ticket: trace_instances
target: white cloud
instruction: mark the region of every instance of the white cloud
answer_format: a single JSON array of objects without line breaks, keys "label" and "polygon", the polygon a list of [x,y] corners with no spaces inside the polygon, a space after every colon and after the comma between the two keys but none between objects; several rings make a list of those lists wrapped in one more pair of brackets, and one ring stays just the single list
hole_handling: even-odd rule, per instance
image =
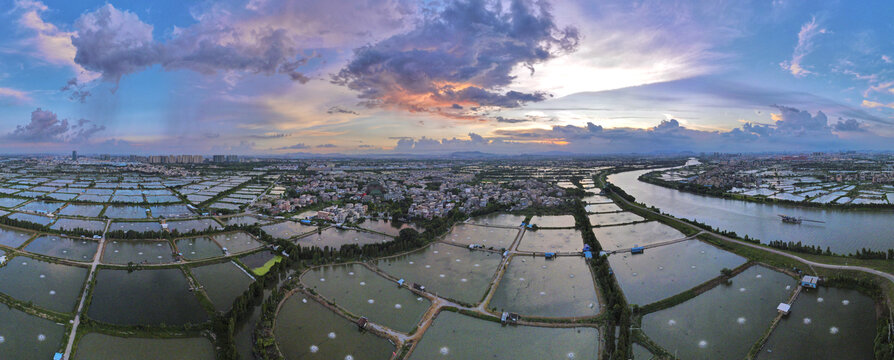
[{"label": "white cloud", "polygon": [[803,77],[813,72],[805,68],[802,64],[804,57],[811,53],[814,47],[814,38],[820,34],[826,34],[827,30],[821,27],[814,15],[811,20],[803,25],[798,34],[798,42],[794,50],[791,60],[785,61],[779,64],[783,69],[787,70],[796,77]]},{"label": "white cloud", "polygon": [[21,13],[17,22],[20,27],[30,32],[31,36],[24,41],[31,49],[32,55],[51,64],[70,67],[80,83],[89,82],[98,78],[100,74],[86,70],[74,61],[76,49],[72,44],[71,37],[76,33],[61,30],[55,25],[43,20],[42,13],[48,10],[47,6],[38,1],[24,0],[17,0],[13,11]]}]

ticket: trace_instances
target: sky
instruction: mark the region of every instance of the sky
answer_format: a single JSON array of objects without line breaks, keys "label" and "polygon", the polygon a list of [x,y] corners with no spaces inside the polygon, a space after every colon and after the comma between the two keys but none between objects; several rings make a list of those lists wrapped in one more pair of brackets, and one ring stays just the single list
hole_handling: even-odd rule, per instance
[{"label": "sky", "polygon": [[692,152],[795,152],[857,150],[894,151],[894,1],[721,0],[711,1],[474,0],[454,1],[359,0],[75,1],[0,0],[0,153],[39,153],[196,154],[289,155],[308,154],[442,154],[468,150],[499,154],[558,153],[594,154]]}]

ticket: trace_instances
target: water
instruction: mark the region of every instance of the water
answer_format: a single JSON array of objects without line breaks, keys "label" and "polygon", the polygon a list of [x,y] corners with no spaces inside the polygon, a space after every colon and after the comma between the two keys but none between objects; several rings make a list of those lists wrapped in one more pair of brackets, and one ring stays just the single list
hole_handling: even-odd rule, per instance
[{"label": "water", "polygon": [[39,254],[55,257],[84,262],[91,262],[96,254],[99,242],[91,239],[71,238],[55,236],[40,236],[29,243],[25,248],[26,251]]},{"label": "water", "polygon": [[188,323],[201,323],[208,320],[208,315],[194,294],[190,291],[188,282],[179,268],[144,270],[130,272],[123,270],[99,269],[96,275],[96,283],[87,315],[92,319],[112,324],[125,325],[159,325],[163,323],[170,325],[180,325]]},{"label": "water", "polygon": [[435,243],[424,249],[405,255],[379,260],[375,262],[380,269],[395,277],[405,279],[408,284],[418,283],[426,287],[427,291],[446,297],[469,303],[477,303],[481,301],[501,261],[501,256],[495,253],[480,251],[472,251],[462,248],[439,243]]},{"label": "water", "polygon": [[366,316],[370,321],[387,326],[395,330],[407,333],[414,329],[431,304],[428,299],[419,297],[405,288],[398,288],[397,284],[379,275],[362,265],[356,264],[348,264],[316,268],[304,274],[301,280],[307,287],[311,288],[328,300],[334,302],[351,313],[358,316]]},{"label": "water", "polygon": [[63,344],[63,335],[65,331],[65,326],[57,323],[24,313],[6,306],[0,306],[0,347],[0,355],[5,359],[52,359],[54,354]]},{"label": "water", "polygon": [[578,230],[570,229],[543,229],[536,231],[526,231],[522,238],[518,248],[519,251],[549,252],[578,252],[582,251],[583,245],[582,235]]},{"label": "water", "polygon": [[36,305],[47,309],[65,313],[69,313],[74,311],[88,273],[88,269],[74,266],[69,266],[47,262],[24,256],[17,256],[7,261],[6,265],[0,268],[0,292],[24,302],[32,302]]},{"label": "water", "polygon": [[231,253],[238,253],[255,249],[262,247],[264,244],[258,241],[253,237],[247,233],[243,232],[232,232],[234,233],[221,234],[212,236],[212,239],[218,243],[222,247],[226,248]]},{"label": "water", "polygon": [[476,217],[471,219],[470,222],[477,224],[500,226],[506,226],[517,227],[525,220],[525,216],[500,213],[494,213]]},{"label": "water", "polygon": [[210,228],[216,230],[222,229],[219,223],[218,223],[212,219],[193,219],[195,220],[172,221],[167,222],[170,231],[177,231],[182,234],[183,234],[195,231],[199,232],[208,230]]},{"label": "water", "polygon": [[412,224],[397,222],[391,222],[383,220],[367,220],[357,226],[359,227],[377,232],[383,233],[394,237],[399,235],[400,230],[407,228],[411,228],[420,232],[422,230]]},{"label": "water", "polygon": [[655,221],[642,223],[594,228],[594,234],[599,242],[606,251],[612,250],[633,248],[636,244],[640,246],[684,238],[686,236],[675,229],[662,223]]},{"label": "water", "polygon": [[584,259],[580,257],[559,257],[550,261],[542,257],[535,257],[518,255],[513,257],[488,307],[495,308],[499,311],[508,311],[526,315],[546,317],[563,317],[592,316],[598,314],[600,307],[595,288],[595,284],[589,268]]},{"label": "water", "polygon": [[9,198],[3,197],[5,198],[0,198],[0,207],[7,208],[12,208],[16,206],[25,202],[27,200],[23,199],[13,198]]},{"label": "water", "polygon": [[150,206],[151,216],[156,218],[161,217],[169,218],[176,217],[181,217],[188,216],[193,214],[186,205],[156,205],[156,206]]},{"label": "water", "polygon": [[587,215],[592,226],[601,226],[621,224],[643,221],[644,218],[629,212],[619,212],[615,213],[593,214]]},{"label": "water", "polygon": [[332,227],[322,230],[322,233],[314,233],[304,237],[299,238],[295,242],[303,247],[315,247],[322,248],[327,247],[337,249],[344,245],[351,244],[357,244],[359,245],[381,243],[392,241],[392,237],[370,232],[350,230],[343,230]]},{"label": "water", "polygon": [[45,226],[48,226],[55,221],[55,218],[44,216],[26,213],[14,213],[8,216],[8,218],[20,221],[24,221]]},{"label": "water", "polygon": [[106,224],[104,221],[88,220],[65,218],[60,218],[49,228],[62,231],[69,230],[73,230],[79,228],[99,234],[103,232]]},{"label": "water", "polygon": [[622,210],[616,204],[612,203],[603,203],[601,204],[591,204],[585,206],[585,210],[589,213],[617,212]]},{"label": "water", "polygon": [[241,295],[250,285],[254,281],[248,274],[235,264],[231,262],[221,263],[190,268],[190,271],[197,280],[214,305],[215,309],[222,312],[226,311],[230,309],[235,298]]},{"label": "water", "polygon": [[126,264],[131,263],[138,264],[142,263],[151,264],[172,263],[174,260],[169,241],[133,240],[112,240],[106,242],[105,248],[102,258],[102,263],[115,264]]},{"label": "water", "polygon": [[106,209],[103,215],[110,218],[129,219],[142,219],[147,218],[146,207],[132,206],[109,205]]},{"label": "water", "polygon": [[302,234],[315,230],[316,226],[303,225],[297,222],[289,221],[286,221],[278,223],[262,226],[262,230],[266,233],[275,238],[282,239],[289,239]]},{"label": "water", "polygon": [[637,344],[638,343],[633,343],[632,345],[633,359],[638,360],[649,360],[654,358],[654,355],[647,349],[641,345]]},{"label": "water", "polygon": [[59,215],[71,216],[88,217],[98,217],[102,211],[104,207],[103,205],[90,205],[70,204],[63,208],[59,213]]},{"label": "water", "polygon": [[668,297],[692,288],[719,275],[722,268],[732,269],[746,262],[746,259],[732,253],[724,251],[696,240],[689,241],[648,249],[643,254],[633,255],[629,253],[609,255],[609,262],[622,289],[629,303],[643,305]]},{"label": "water", "polygon": [[[609,175],[608,180],[636,197],[637,201],[660,208],[662,211],[678,217],[694,219],[720,229],[734,231],[740,236],[747,235],[759,239],[764,243],[775,240],[791,241],[820,246],[824,249],[828,246],[833,252],[844,253],[853,252],[862,248],[881,249],[894,248],[894,232],[890,232],[890,225],[894,220],[894,211],[861,211],[800,207],[789,205],[764,204],[691,194],[641,182],[636,178],[650,170],[642,170]],[[781,214],[826,222],[818,223],[787,224],[780,221],[777,214]]]},{"label": "water", "polygon": [[274,333],[279,347],[286,359],[306,359],[310,358],[329,359],[344,359],[348,356],[356,360],[369,359],[388,359],[394,350],[394,346],[387,340],[367,332],[360,332],[355,324],[341,317],[300,293],[296,293],[285,301],[277,316]]},{"label": "water", "polygon": [[176,239],[175,244],[180,253],[188,260],[198,260],[224,256],[220,246],[209,238],[207,237],[200,237],[196,238]]},{"label": "water", "polygon": [[654,341],[671,353],[682,359],[721,359],[744,358],[752,346],[766,330],[777,313],[776,306],[781,302],[786,301],[792,292],[785,286],[796,286],[798,281],[785,275],[760,266],[754,266],[733,278],[730,285],[722,284],[692,299],[674,307],[645,315],[642,320],[643,331]]},{"label": "water", "polygon": [[531,219],[531,223],[536,225],[542,228],[556,228],[575,227],[575,218],[571,215],[548,215],[546,216],[535,216]]},{"label": "water", "polygon": [[872,299],[854,290],[820,287],[819,289],[802,292],[793,305],[791,313],[781,321],[768,340],[758,358],[763,359],[787,359],[796,360],[829,359],[874,359],[873,344],[876,333],[875,305]]},{"label": "water", "polygon": [[476,244],[497,249],[509,248],[520,231],[517,229],[496,228],[472,225],[459,224],[453,227],[450,232],[446,236],[443,241],[467,246],[472,244]]},{"label": "water", "polygon": [[609,197],[601,195],[593,195],[585,197],[582,199],[585,203],[590,204],[596,204],[613,203],[613,201]]},{"label": "water", "polygon": [[598,351],[599,335],[598,330],[594,328],[547,328],[520,326],[509,326],[503,327],[498,323],[474,318],[451,312],[444,311],[439,314],[411,355],[410,359],[546,359],[596,359],[600,356]]},{"label": "water", "polygon": [[211,360],[215,359],[215,351],[212,343],[207,338],[128,338],[116,337],[98,333],[88,333],[81,338],[73,358],[86,360],[99,359],[109,359],[122,358],[126,353],[126,358],[130,360],[178,359],[206,359]]},{"label": "water", "polygon": [[8,229],[0,227],[0,245],[9,246],[7,247],[17,248],[30,239],[33,234],[29,232],[25,232],[16,230]]},{"label": "water", "polygon": [[40,200],[36,200],[21,206],[16,210],[36,212],[52,213],[59,209],[59,208],[66,203],[60,202],[49,202]]},{"label": "water", "polygon": [[226,225],[251,225],[259,223],[258,219],[252,216],[236,216],[223,219],[223,220]]},{"label": "water", "polygon": [[156,221],[145,221],[143,222],[113,222],[111,223],[108,231],[119,231],[151,232],[159,232],[163,230],[160,223]]}]

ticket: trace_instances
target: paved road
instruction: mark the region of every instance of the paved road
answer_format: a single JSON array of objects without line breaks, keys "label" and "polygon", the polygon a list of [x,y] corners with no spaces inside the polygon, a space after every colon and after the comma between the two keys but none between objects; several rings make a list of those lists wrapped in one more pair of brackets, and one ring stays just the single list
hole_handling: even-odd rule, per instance
[{"label": "paved road", "polygon": [[72,327],[63,357],[64,360],[70,359],[72,349],[76,336],[77,331],[80,321],[80,315],[85,305],[88,291],[89,291],[92,280],[95,275],[97,267],[101,260],[104,242],[106,239],[105,235],[110,225],[112,220],[109,219],[103,232],[103,236],[100,240],[97,251],[92,262],[86,285],[81,296],[79,304],[72,323]]}]

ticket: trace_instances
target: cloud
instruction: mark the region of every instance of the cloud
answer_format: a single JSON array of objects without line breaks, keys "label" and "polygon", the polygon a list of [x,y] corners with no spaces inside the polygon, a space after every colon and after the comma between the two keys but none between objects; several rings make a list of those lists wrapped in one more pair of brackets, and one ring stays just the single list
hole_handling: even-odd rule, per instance
[{"label": "cloud", "polygon": [[881,59],[885,62],[883,63],[889,64],[894,63],[894,61],[890,56],[886,55],[881,55]]},{"label": "cloud", "polygon": [[25,45],[31,49],[32,55],[42,60],[55,65],[70,67],[79,81],[84,82],[92,81],[101,75],[87,70],[75,62],[76,49],[73,45],[71,38],[75,33],[60,30],[57,26],[43,20],[42,15],[49,8],[40,1],[24,0],[16,0],[12,11],[21,14],[17,22],[20,27],[30,32],[31,36],[25,40]]},{"label": "cloud", "polygon": [[307,149],[311,147],[303,143],[299,143],[293,145],[277,148],[274,150],[296,150]]},{"label": "cloud", "polygon": [[519,123],[532,121],[529,119],[507,118],[501,117],[502,116],[498,116],[494,118],[496,119],[495,120],[500,123]]},{"label": "cloud", "polygon": [[513,0],[507,9],[503,9],[501,3],[478,0],[449,2],[440,9],[430,9],[428,15],[412,30],[354,50],[354,58],[333,77],[333,82],[357,91],[367,106],[395,107],[411,111],[432,112],[455,116],[463,116],[451,111],[467,106],[517,107],[529,102],[541,101],[549,97],[543,92],[500,91],[504,87],[510,85],[515,78],[511,73],[516,66],[523,65],[533,70],[533,65],[575,50],[581,37],[575,27],[559,28],[552,17],[550,5],[546,1]]},{"label": "cloud", "polygon": [[316,146],[316,148],[336,148],[337,146],[337,145],[329,143],[325,144],[321,144]]},{"label": "cloud", "polygon": [[[831,149],[890,149],[894,143],[890,138],[881,137],[867,132],[856,119],[840,119],[830,126],[827,116],[821,111],[814,113],[790,107],[776,105],[777,120],[770,124],[763,124],[748,122],[739,127],[726,131],[710,131],[688,128],[676,119],[661,120],[657,125],[645,128],[616,127],[609,128],[590,122],[585,125],[557,125],[550,128],[506,129],[497,129],[488,138],[470,132],[468,140],[455,138],[437,140],[426,137],[415,139],[400,138],[395,148],[395,152],[420,152],[479,151],[512,154],[559,150],[584,154],[669,152],[694,151],[762,152],[767,151],[827,151]],[[848,133],[848,137],[840,137],[837,133]]]},{"label": "cloud", "polygon": [[67,119],[59,119],[55,113],[39,108],[32,112],[30,122],[24,126],[20,125],[13,131],[7,134],[6,138],[13,141],[36,142],[52,142],[81,143],[85,142],[98,132],[105,130],[105,126],[99,126],[92,124],[89,120],[81,119],[72,125],[70,125]]},{"label": "cloud", "polygon": [[814,47],[814,38],[820,34],[826,34],[827,30],[821,27],[814,15],[811,20],[803,25],[798,34],[798,42],[794,50],[791,60],[785,61],[779,64],[783,69],[787,70],[796,77],[803,77],[813,73],[802,66],[802,62],[805,56],[812,52]]},{"label": "cloud", "polygon": [[69,99],[81,103],[86,103],[86,98],[90,96],[91,92],[85,89],[85,84],[79,84],[77,78],[72,78],[59,90],[62,92],[69,92]]},{"label": "cloud", "polygon": [[402,28],[404,20],[416,10],[409,2],[401,0],[371,1],[300,1],[271,0],[267,1],[252,1],[247,5],[237,2],[212,2],[196,5],[193,12],[196,23],[187,27],[175,27],[165,42],[153,38],[153,26],[142,21],[135,13],[107,4],[94,11],[83,14],[75,23],[76,32],[71,42],[77,50],[75,61],[86,69],[101,73],[104,80],[118,83],[123,76],[157,65],[167,70],[187,69],[204,74],[238,71],[253,74],[271,75],[280,74],[303,84],[311,79],[302,69],[319,56],[313,49],[332,47],[346,42],[351,44],[370,35],[364,31],[380,30],[386,33],[394,28]]},{"label": "cloud", "polygon": [[889,108],[894,109],[894,103],[890,103],[886,104],[878,102],[863,99],[862,104],[860,104],[864,107],[871,108]]},{"label": "cloud", "polygon": [[26,103],[31,101],[30,96],[26,92],[19,90],[4,87],[0,87],[0,101],[3,101],[5,99],[14,103]]},{"label": "cloud", "polygon": [[257,139],[274,139],[283,138],[291,136],[291,134],[285,133],[276,133],[270,132],[272,133],[257,134],[249,135],[246,137]]},{"label": "cloud", "polygon": [[861,132],[866,131],[857,120],[853,119],[846,119],[839,118],[837,123],[833,124],[833,129],[840,132]]},{"label": "cloud", "polygon": [[355,111],[343,108],[340,106],[332,106],[327,110],[327,114],[344,114],[357,115],[359,114]]}]

